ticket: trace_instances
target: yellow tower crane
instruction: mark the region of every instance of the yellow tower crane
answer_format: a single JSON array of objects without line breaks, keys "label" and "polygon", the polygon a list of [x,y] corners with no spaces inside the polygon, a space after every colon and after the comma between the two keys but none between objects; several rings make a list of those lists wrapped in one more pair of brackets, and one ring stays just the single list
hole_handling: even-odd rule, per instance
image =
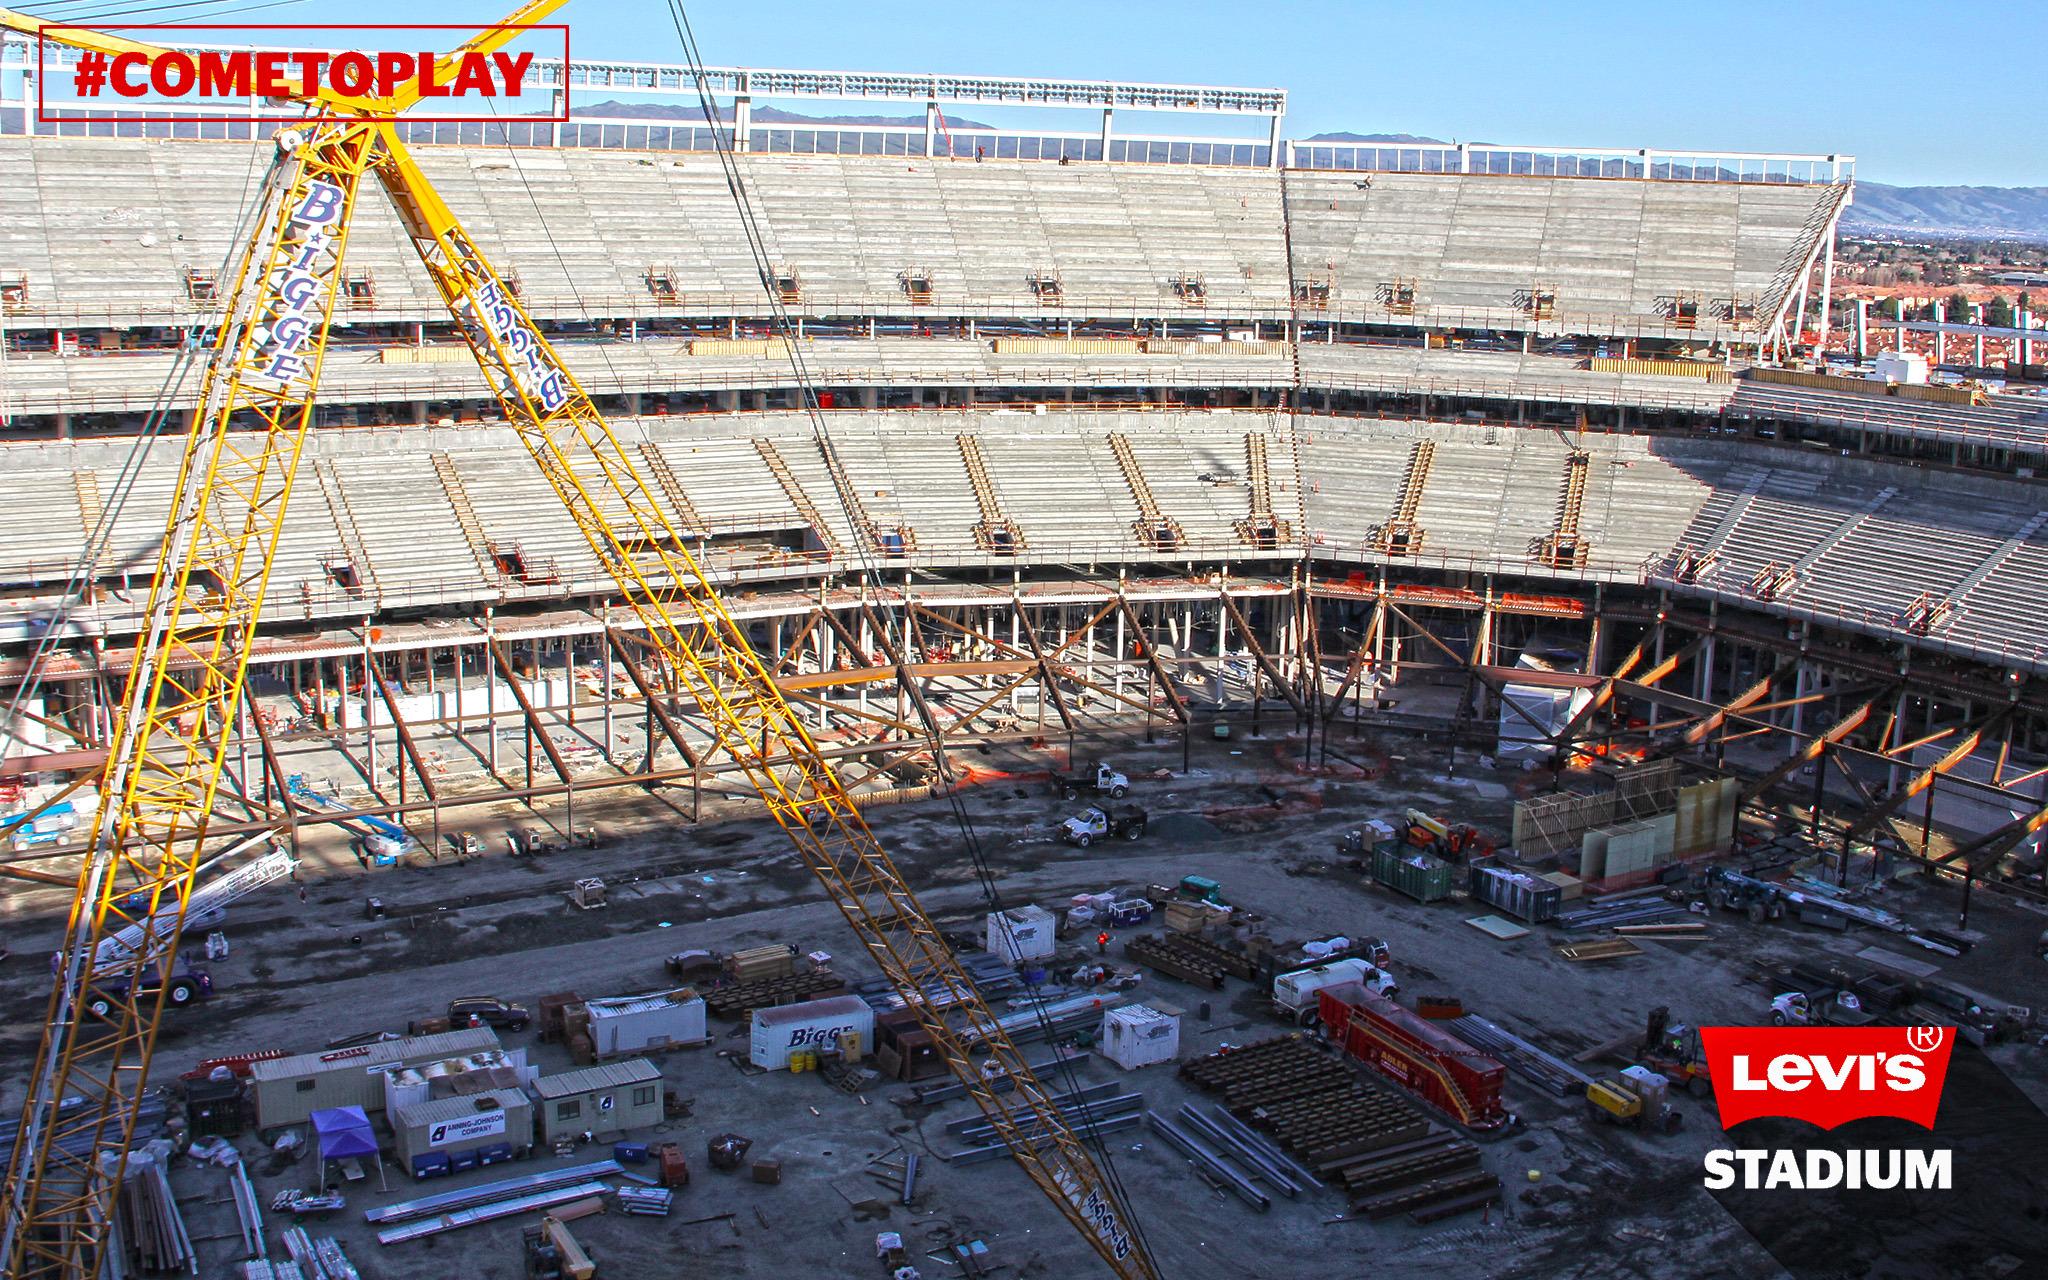
[{"label": "yellow tower crane", "polygon": [[[101,783],[100,801],[6,1183],[0,1273],[17,1280],[85,1280],[97,1276],[177,951],[182,912],[205,843],[285,511],[309,428],[356,202],[366,175],[381,183],[516,432],[722,749],[738,766],[1026,1172],[1121,1278],[1156,1280],[1157,1268],[1132,1226],[1130,1211],[987,1007],[680,536],[653,485],[420,169],[391,122],[418,94],[365,102],[321,93],[301,97],[309,118],[279,132],[253,232],[239,254],[189,427],[152,587]],[[444,84],[462,53],[498,50],[566,0],[534,0],[439,61]],[[163,52],[135,41],[65,27],[47,38],[105,54]],[[138,923],[143,941],[122,959],[101,959],[99,940]],[[39,20],[0,9],[0,26],[36,34]],[[143,886],[140,905],[113,892],[118,876]],[[128,993],[94,1014],[88,998],[113,989]],[[935,988],[961,997],[942,1011],[926,995]]]}]

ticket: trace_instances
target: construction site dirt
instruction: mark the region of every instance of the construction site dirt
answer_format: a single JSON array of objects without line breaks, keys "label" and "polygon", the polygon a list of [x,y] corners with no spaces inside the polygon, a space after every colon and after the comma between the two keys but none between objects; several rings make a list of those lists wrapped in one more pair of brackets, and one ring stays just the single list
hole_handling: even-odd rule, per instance
[{"label": "construction site dirt", "polygon": [[[710,803],[694,827],[657,794],[578,807],[601,831],[596,846],[512,858],[502,832],[549,819],[517,805],[467,819],[489,852],[481,861],[369,869],[323,830],[307,832],[298,881],[236,906],[210,1002],[167,1014],[154,1070],[165,1080],[211,1056],[270,1049],[307,1052],[354,1034],[401,1029],[463,995],[628,994],[665,988],[664,958],[688,947],[724,951],[777,943],[836,953],[833,967],[855,981],[868,977],[837,912],[767,824],[739,800]],[[1054,834],[1069,808],[1029,777],[1068,764],[1066,753],[1022,750],[975,759],[1010,776],[964,793],[1005,906],[1066,903],[1073,895],[1207,876],[1278,938],[1368,934],[1386,939],[1405,996],[1446,996],[1565,1059],[1640,1029],[1653,1005],[1693,1024],[1752,1023],[1767,1018],[1770,993],[1750,980],[1757,966],[1854,955],[1886,939],[1714,915],[1703,938],[1638,938],[1640,955],[1580,964],[1558,957],[1546,928],[1504,941],[1467,925],[1480,903],[1418,903],[1369,883],[1336,848],[1342,831],[1411,805],[1501,832],[1522,776],[1445,763],[1398,739],[1382,744],[1383,777],[1308,777],[1284,765],[1301,744],[1201,742],[1161,742],[1104,743],[1153,817],[1145,839],[1074,849]],[[1008,1160],[953,1166],[938,1158],[965,1145],[944,1128],[971,1104],[901,1105],[906,1085],[878,1080],[851,1096],[802,1074],[745,1072],[745,1031],[714,1020],[709,1045],[658,1057],[665,1086],[690,1101],[689,1114],[629,1138],[680,1143],[694,1172],[668,1218],[602,1213],[572,1224],[605,1276],[876,1274],[875,1233],[896,1231],[928,1275],[954,1273],[941,1259],[951,1243],[979,1237],[1016,1277],[1093,1275],[1096,1260]],[[1199,1180],[1193,1164],[1143,1125],[1102,1139],[1166,1276],[1314,1275],[1369,1265],[1375,1275],[1775,1277],[1786,1271],[1771,1217],[1733,1211],[1702,1188],[1702,1154],[1725,1143],[1711,1101],[1674,1096],[1684,1128],[1660,1136],[1592,1124],[1582,1098],[1559,1098],[1511,1078],[1507,1101],[1520,1123],[1482,1143],[1481,1162],[1505,1187],[1499,1205],[1427,1225],[1355,1217],[1343,1194],[1319,1188],[1262,1213]],[[517,1218],[382,1247],[361,1210],[445,1189],[609,1156],[602,1144],[417,1185],[394,1166],[345,1185],[348,1208],[308,1228],[339,1237],[364,1277],[463,1276],[508,1280],[524,1274]],[[930,912],[949,928],[978,932],[987,903],[948,806],[927,802],[875,808],[869,818]],[[1999,1001],[2040,1005],[2039,919],[1981,890],[1969,909],[1977,948],[1955,959],[1915,949],[1909,959]],[[62,905],[56,892],[18,894],[7,926],[14,957],[0,972],[0,1058],[20,1064],[33,1052]],[[1219,993],[1146,971],[1133,996],[1182,1011],[1181,1061],[1289,1032],[1263,993],[1233,977]],[[173,1180],[202,1253],[227,1275],[236,1222],[221,1169],[185,1167]],[[1163,1116],[1208,1099],[1164,1064],[1127,1074],[1097,1057],[1078,1072],[1083,1086],[1114,1081]],[[1981,1055],[2023,1107],[2048,1099],[2042,1049],[2015,1042]],[[774,1186],[705,1165],[705,1142],[727,1132],[752,1139],[751,1157],[781,1162]],[[1954,926],[1955,888],[1901,887],[1891,905]],[[262,1201],[311,1177],[306,1161],[267,1175],[253,1132],[240,1139]],[[568,1067],[568,1052],[527,1032],[504,1034],[547,1072]],[[603,877],[608,905],[580,911],[567,900],[577,879]],[[921,1160],[909,1205],[877,1163]],[[1988,1247],[1952,1274],[1995,1274],[2011,1247]],[[0,1083],[0,1109],[18,1109],[23,1084],[14,1072]],[[1076,956],[1096,952],[1091,936],[1064,944]]]}]

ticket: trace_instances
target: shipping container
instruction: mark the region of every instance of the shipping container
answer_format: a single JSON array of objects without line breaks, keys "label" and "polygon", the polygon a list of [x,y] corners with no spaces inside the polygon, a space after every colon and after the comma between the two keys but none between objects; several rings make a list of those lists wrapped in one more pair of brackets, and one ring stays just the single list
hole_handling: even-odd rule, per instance
[{"label": "shipping container", "polygon": [[1528,874],[1485,862],[1471,864],[1468,890],[1474,899],[1529,923],[1542,923],[1555,919],[1560,910],[1561,892],[1559,886]]},{"label": "shipping container", "polygon": [[400,1166],[416,1177],[428,1176],[444,1163],[434,1157],[446,1157],[450,1167],[458,1155],[475,1151],[478,1164],[491,1164],[529,1154],[535,1139],[532,1102],[518,1089],[497,1089],[484,1094],[449,1097],[395,1109],[390,1116]]},{"label": "shipping container", "polygon": [[1332,1039],[1347,1052],[1471,1129],[1496,1128],[1511,1119],[1501,1103],[1506,1068],[1449,1032],[1441,1023],[1427,1020],[1354,982],[1325,987],[1317,993],[1320,1015]]},{"label": "shipping container", "polygon": [[626,1055],[701,1045],[707,1041],[705,1002],[692,988],[636,997],[585,1001],[588,1030],[596,1057],[600,1060]]},{"label": "shipping container", "polygon": [[651,1127],[664,1121],[663,1078],[655,1064],[644,1059],[631,1059],[540,1078],[532,1086],[540,1138],[548,1143],[589,1133],[595,1138]]},{"label": "shipping container", "polygon": [[1395,843],[1376,844],[1372,854],[1372,876],[1375,881],[1423,903],[1440,900],[1449,896],[1453,887],[1453,871],[1450,863]]},{"label": "shipping container", "polygon": [[1013,964],[1047,958],[1054,954],[1058,921],[1050,912],[1033,904],[1022,907],[988,914],[985,946],[989,952]]},{"label": "shipping container", "polygon": [[754,1011],[749,1060],[753,1065],[771,1070],[787,1069],[793,1052],[833,1049],[856,1061],[874,1046],[875,1011],[866,1001],[854,996],[839,996]]},{"label": "shipping container", "polygon": [[1174,1060],[1179,1054],[1180,1018],[1143,1005],[1133,1005],[1109,1010],[1105,1013],[1099,1037],[1102,1054],[1127,1071]]}]

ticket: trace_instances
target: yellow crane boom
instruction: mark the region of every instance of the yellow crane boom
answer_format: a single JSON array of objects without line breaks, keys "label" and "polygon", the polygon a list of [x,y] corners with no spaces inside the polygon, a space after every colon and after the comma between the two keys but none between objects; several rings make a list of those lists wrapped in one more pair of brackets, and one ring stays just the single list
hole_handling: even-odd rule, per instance
[{"label": "yellow crane boom", "polygon": [[[187,901],[241,702],[249,650],[318,385],[353,210],[364,175],[374,174],[395,204],[417,252],[499,398],[507,418],[677,680],[695,700],[716,745],[733,759],[1025,1171],[1121,1278],[1158,1277],[1124,1201],[1028,1068],[731,615],[633,458],[414,160],[389,121],[339,118],[284,132],[264,193],[261,220],[241,258],[195,409],[144,628],[108,758],[92,845],[69,916],[65,966],[54,991],[7,1186],[0,1258],[16,1280],[94,1276],[176,956],[179,921],[148,930],[130,960],[94,966],[99,938],[151,915],[166,895]],[[84,995],[120,981],[127,992],[103,1018],[84,1010]],[[148,889],[144,906],[124,913],[113,890],[121,871]],[[534,0],[506,23],[538,21],[565,0]],[[326,116],[367,111],[361,103],[307,102]],[[510,36],[494,27],[464,49],[495,49]],[[37,22],[0,9],[0,25],[34,31]],[[91,33],[64,31],[63,41],[95,48]]]}]

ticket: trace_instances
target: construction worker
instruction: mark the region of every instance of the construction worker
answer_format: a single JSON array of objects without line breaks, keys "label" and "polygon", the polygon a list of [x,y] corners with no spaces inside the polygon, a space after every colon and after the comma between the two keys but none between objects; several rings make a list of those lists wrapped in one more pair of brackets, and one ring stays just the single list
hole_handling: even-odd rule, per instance
[{"label": "construction worker", "polygon": [[1098,954],[1106,954],[1107,946],[1110,940],[1111,936],[1108,931],[1103,931],[1098,933],[1096,940],[1098,948]]}]

